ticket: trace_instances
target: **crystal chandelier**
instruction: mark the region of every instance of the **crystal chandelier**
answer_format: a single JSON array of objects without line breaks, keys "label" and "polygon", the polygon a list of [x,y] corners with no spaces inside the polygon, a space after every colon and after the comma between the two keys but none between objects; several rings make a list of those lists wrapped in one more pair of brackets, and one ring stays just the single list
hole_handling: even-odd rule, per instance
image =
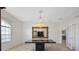
[{"label": "crystal chandelier", "polygon": [[47,27],[43,22],[42,17],[41,13],[42,15],[42,10],[41,10],[39,11],[40,15],[39,19],[36,25],[34,26],[37,27],[41,27],[39,28],[43,27]]},{"label": "crystal chandelier", "polygon": [[38,27],[42,27],[47,26],[43,23],[41,13],[42,15],[42,10],[40,10],[39,13],[40,13],[40,17],[37,24]]}]

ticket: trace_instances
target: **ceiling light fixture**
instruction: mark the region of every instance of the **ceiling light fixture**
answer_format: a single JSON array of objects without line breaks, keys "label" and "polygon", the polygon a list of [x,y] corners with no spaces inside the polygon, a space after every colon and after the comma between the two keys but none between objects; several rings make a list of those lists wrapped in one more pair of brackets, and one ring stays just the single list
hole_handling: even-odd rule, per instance
[{"label": "ceiling light fixture", "polygon": [[42,16],[43,11],[41,9],[39,12],[40,16],[38,21],[36,25],[32,27],[40,27],[38,28],[45,27],[49,27],[43,23]]},{"label": "ceiling light fixture", "polygon": [[39,12],[40,15],[39,20],[37,24],[38,27],[44,27],[47,26],[43,23],[42,19],[42,15],[43,11],[41,9]]}]

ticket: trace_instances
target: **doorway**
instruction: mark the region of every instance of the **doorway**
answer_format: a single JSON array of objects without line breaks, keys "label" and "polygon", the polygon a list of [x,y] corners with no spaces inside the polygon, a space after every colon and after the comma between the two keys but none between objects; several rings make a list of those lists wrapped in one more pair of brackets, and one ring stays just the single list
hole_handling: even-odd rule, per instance
[{"label": "doorway", "polygon": [[66,30],[62,30],[62,44],[66,46]]}]

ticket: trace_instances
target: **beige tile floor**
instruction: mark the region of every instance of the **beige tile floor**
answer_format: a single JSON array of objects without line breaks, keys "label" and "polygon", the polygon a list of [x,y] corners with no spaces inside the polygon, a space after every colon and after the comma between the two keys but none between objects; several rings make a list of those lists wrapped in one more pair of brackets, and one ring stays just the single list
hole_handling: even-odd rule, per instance
[{"label": "beige tile floor", "polygon": [[[72,51],[63,44],[61,44],[49,43],[51,44],[47,43],[45,45],[45,50],[48,51]],[[26,43],[27,44],[23,44],[14,48],[7,50],[10,51],[35,51],[35,44],[33,42],[32,44]]]}]

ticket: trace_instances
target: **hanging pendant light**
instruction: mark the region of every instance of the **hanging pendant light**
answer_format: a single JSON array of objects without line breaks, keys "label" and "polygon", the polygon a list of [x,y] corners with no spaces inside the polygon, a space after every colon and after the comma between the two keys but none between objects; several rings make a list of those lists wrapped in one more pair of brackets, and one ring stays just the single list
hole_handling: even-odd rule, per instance
[{"label": "hanging pendant light", "polygon": [[35,27],[39,27],[41,30],[41,27],[47,27],[43,22],[42,17],[41,13],[42,15],[42,10],[41,10],[39,11],[40,15],[39,19],[36,25],[35,26]]}]

